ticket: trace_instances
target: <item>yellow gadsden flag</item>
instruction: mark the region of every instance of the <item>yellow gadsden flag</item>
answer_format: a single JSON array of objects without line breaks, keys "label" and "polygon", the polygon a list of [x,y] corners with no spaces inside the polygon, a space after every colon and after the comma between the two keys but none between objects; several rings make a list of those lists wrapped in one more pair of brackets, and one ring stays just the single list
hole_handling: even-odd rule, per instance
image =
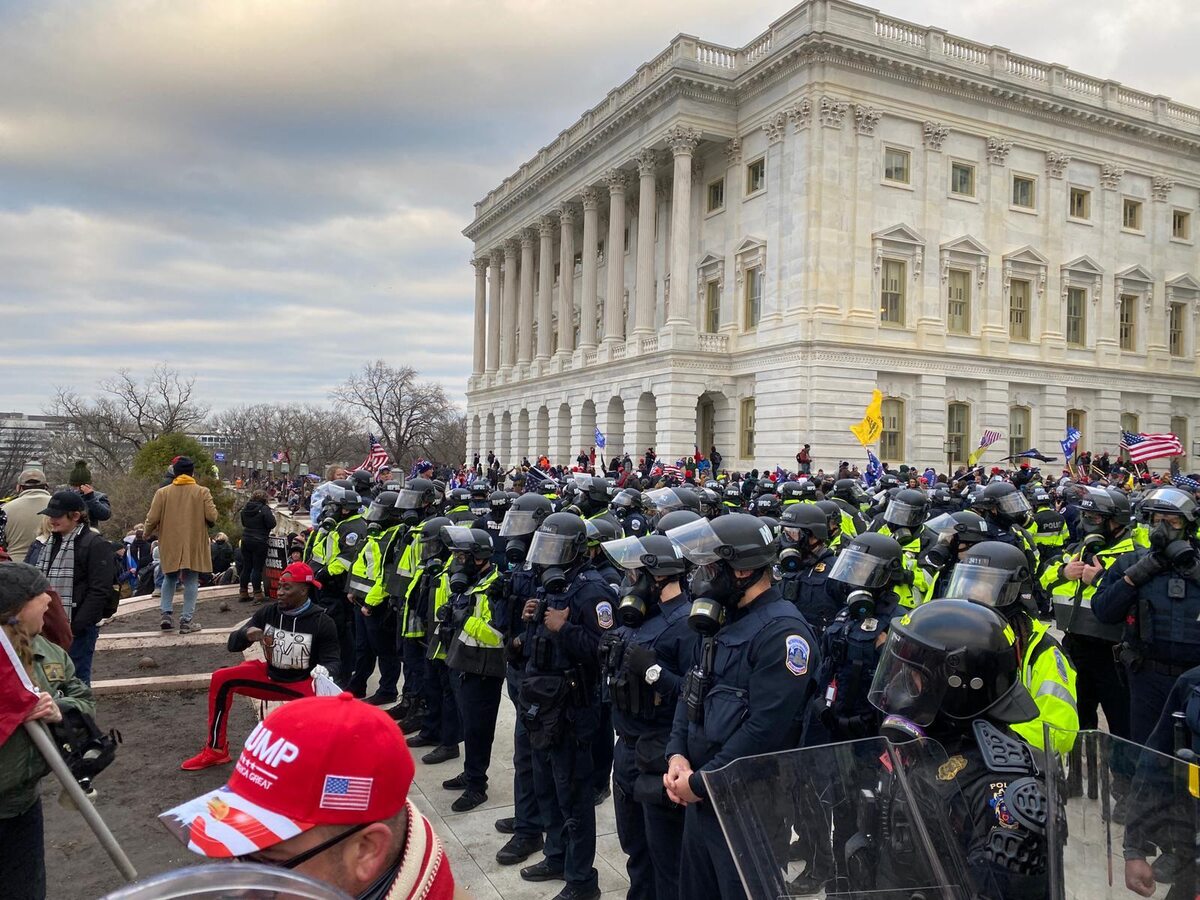
[{"label": "yellow gadsden flag", "polygon": [[856,425],[851,425],[850,429],[864,447],[871,445],[879,439],[883,429],[883,421],[881,412],[882,394],[880,390],[875,390],[865,412],[863,420]]}]

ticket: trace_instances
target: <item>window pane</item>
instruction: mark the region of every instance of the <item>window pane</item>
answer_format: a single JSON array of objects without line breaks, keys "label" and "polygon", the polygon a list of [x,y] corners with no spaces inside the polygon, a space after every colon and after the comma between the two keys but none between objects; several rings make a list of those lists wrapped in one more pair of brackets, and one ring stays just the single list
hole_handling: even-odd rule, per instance
[{"label": "window pane", "polygon": [[1178,210],[1174,210],[1172,216],[1172,236],[1176,238],[1185,239],[1190,239],[1190,214],[1184,211]]},{"label": "window pane", "polygon": [[882,269],[881,288],[881,321],[889,324],[904,325],[904,310],[905,262],[897,260],[884,260]]},{"label": "window pane", "polygon": [[755,443],[756,411],[754,398],[747,398],[742,401],[741,408],[741,421],[742,425],[741,432],[742,439],[741,444],[741,456],[746,459],[751,459],[755,453]]},{"label": "window pane", "polygon": [[724,190],[725,182],[723,178],[711,183],[708,187],[708,203],[707,208],[709,212],[715,211],[724,207]]},{"label": "window pane", "polygon": [[1129,295],[1122,295],[1120,299],[1119,314],[1119,331],[1120,349],[1128,351],[1136,350],[1136,302],[1137,298]]},{"label": "window pane", "polygon": [[1029,305],[1030,289],[1030,282],[1025,280],[1015,280],[1010,280],[1009,301],[1009,316],[1010,338],[1021,340],[1028,340],[1030,336],[1030,309]]},{"label": "window pane", "polygon": [[959,270],[950,270],[948,280],[948,293],[947,326],[950,333],[965,334],[969,333],[969,323],[971,272]]},{"label": "window pane", "polygon": [[974,167],[964,163],[953,163],[951,170],[951,193],[969,196],[974,196]]},{"label": "window pane", "polygon": [[964,403],[950,403],[947,408],[947,436],[949,441],[954,444],[954,449],[951,455],[951,460],[956,464],[965,463],[967,456],[966,449],[969,418],[969,406]]},{"label": "window pane", "polygon": [[1184,304],[1172,303],[1169,310],[1168,329],[1168,335],[1169,351],[1172,356],[1184,356],[1184,336],[1183,325],[1185,308]]},{"label": "window pane", "polygon": [[907,184],[910,180],[910,155],[908,151],[888,147],[885,151],[884,166],[884,176],[886,180]]},{"label": "window pane", "polygon": [[1030,412],[1028,408],[1022,407],[1012,407],[1010,411],[1009,436],[1009,456],[1015,456],[1029,449],[1030,419]]},{"label": "window pane", "polygon": [[1142,204],[1137,201],[1127,199],[1123,201],[1123,227],[1128,229],[1137,230],[1141,230],[1141,212]]},{"label": "window pane", "polygon": [[1072,188],[1070,192],[1070,200],[1069,215],[1074,218],[1085,219],[1090,218],[1090,192],[1079,188]]},{"label": "window pane", "polygon": [[1013,188],[1012,205],[1025,208],[1033,208],[1035,205],[1035,198],[1034,193],[1035,183],[1033,179],[1021,176],[1013,176]]},{"label": "window pane", "polygon": [[1131,413],[1122,413],[1120,420],[1121,430],[1133,433],[1139,433],[1139,418],[1137,414]]},{"label": "window pane", "polygon": [[756,327],[761,317],[763,274],[761,267],[754,267],[745,271],[745,314],[746,328]]},{"label": "window pane", "polygon": [[903,401],[886,397],[881,404],[881,414],[883,421],[883,428],[880,439],[880,459],[898,463],[903,460],[904,446],[904,436],[903,431],[904,409]]},{"label": "window pane", "polygon": [[718,282],[714,280],[706,282],[706,310],[705,314],[706,332],[715,333],[719,330],[720,316],[720,291]]},{"label": "window pane", "polygon": [[752,193],[761,190],[765,187],[765,160],[760,159],[747,165],[747,193]]},{"label": "window pane", "polygon": [[1069,345],[1078,346],[1084,346],[1086,333],[1086,290],[1081,288],[1068,288],[1067,311],[1066,340]]}]

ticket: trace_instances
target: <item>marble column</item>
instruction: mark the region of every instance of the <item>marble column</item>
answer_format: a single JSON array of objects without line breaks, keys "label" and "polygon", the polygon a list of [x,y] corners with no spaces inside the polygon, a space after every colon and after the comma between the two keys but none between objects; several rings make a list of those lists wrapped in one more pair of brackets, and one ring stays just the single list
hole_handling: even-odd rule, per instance
[{"label": "marble column", "polygon": [[504,258],[503,251],[495,248],[490,254],[490,266],[488,276],[488,322],[486,371],[491,374],[498,369],[500,362],[500,344],[502,301],[502,284],[501,275]]},{"label": "marble column", "polygon": [[517,256],[520,244],[516,239],[510,239],[505,242],[504,254],[503,311],[501,334],[501,368],[511,369],[515,361],[515,342],[518,325],[518,314],[517,291],[518,282],[517,267]]},{"label": "marble column", "polygon": [[558,309],[558,355],[565,358],[571,354],[574,348],[573,340],[574,304],[573,292],[574,282],[574,239],[575,207],[564,203],[557,211],[560,222],[560,271]]},{"label": "marble column", "polygon": [[538,229],[539,237],[537,318],[538,324],[538,334],[536,357],[539,362],[549,361],[553,348],[553,272],[554,268],[553,251],[554,220],[549,216],[544,216],[539,219]]},{"label": "marble column", "polygon": [[605,301],[605,344],[624,341],[624,235],[626,216],[625,204],[628,181],[627,173],[622,170],[614,169],[607,173],[604,180],[608,186],[610,203],[608,237],[606,247],[607,285]]},{"label": "marble column", "polygon": [[689,270],[691,266],[690,243],[692,176],[691,169],[694,150],[700,141],[700,131],[678,124],[667,131],[666,139],[674,158],[674,178],[672,192],[671,249],[671,291],[670,314],[667,325],[695,332],[696,324],[690,287]]},{"label": "marble column", "polygon": [[487,272],[488,262],[487,258],[482,257],[471,260],[475,273],[474,335],[473,352],[473,374],[478,375],[484,373],[485,365],[487,328],[486,298],[487,294]]},{"label": "marble column", "polygon": [[641,337],[653,334],[655,319],[655,246],[656,170],[659,154],[647,148],[635,157],[639,174],[639,204],[638,215],[634,326],[633,335]]},{"label": "marble column", "polygon": [[581,298],[581,324],[580,347],[585,350],[596,349],[596,339],[597,309],[596,305],[598,282],[597,248],[599,223],[598,214],[598,191],[590,187],[582,190],[583,218],[583,232]]},{"label": "marble column", "polygon": [[534,308],[533,290],[534,286],[533,276],[534,270],[534,233],[532,229],[525,229],[522,233],[520,241],[521,254],[520,273],[519,314],[519,336],[517,362],[519,366],[527,366],[532,358],[532,339]]}]

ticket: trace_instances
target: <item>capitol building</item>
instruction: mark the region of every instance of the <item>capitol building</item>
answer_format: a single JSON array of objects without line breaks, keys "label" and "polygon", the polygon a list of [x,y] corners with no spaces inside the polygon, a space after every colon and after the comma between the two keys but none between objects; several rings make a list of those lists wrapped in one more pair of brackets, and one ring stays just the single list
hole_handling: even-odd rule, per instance
[{"label": "capitol building", "polygon": [[494,451],[506,465],[539,453],[564,463],[604,433],[608,449],[637,455],[651,446],[668,459],[717,445],[729,469],[772,468],[811,443],[815,469],[866,458],[851,431],[877,387],[883,393],[884,430],[876,450],[884,461],[939,466],[964,461],[985,427],[1004,434],[984,462],[1032,447],[1054,455],[1068,425],[1082,431],[1081,449],[1116,451],[1121,430],[1177,433],[1191,456],[1200,408],[1200,265],[1195,236],[1200,189],[1200,111],[1163,97],[896,19],[844,0],[807,0],[740,49],[681,35],[475,205],[475,218],[465,230],[475,247],[474,367],[468,385],[468,453]]}]

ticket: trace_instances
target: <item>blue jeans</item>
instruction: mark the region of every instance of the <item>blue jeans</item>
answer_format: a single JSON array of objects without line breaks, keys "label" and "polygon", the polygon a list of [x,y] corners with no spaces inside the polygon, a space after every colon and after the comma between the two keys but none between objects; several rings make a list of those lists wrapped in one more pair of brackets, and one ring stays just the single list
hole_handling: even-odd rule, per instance
[{"label": "blue jeans", "polygon": [[165,573],[161,589],[160,610],[165,615],[170,615],[173,610],[173,600],[177,582],[182,581],[184,597],[181,622],[190,621],[193,616],[198,598],[199,582],[199,573],[188,569],[184,569],[171,573]]},{"label": "blue jeans", "polygon": [[90,685],[93,658],[99,632],[99,626],[90,626],[74,637],[68,652],[75,667],[77,678]]}]

